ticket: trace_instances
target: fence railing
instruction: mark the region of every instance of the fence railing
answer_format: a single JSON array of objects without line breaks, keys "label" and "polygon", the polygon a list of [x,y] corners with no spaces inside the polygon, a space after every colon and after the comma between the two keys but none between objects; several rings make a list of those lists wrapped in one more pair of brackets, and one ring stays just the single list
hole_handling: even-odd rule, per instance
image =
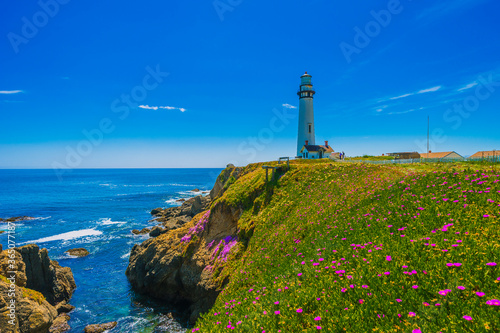
[{"label": "fence railing", "polygon": [[358,163],[381,164],[401,164],[424,163],[444,163],[467,162],[479,162],[500,163],[500,156],[495,157],[491,156],[492,157],[476,158],[459,158],[455,159],[439,158],[433,158],[405,159],[383,160],[365,160],[361,159],[357,160],[336,160],[336,162],[345,163]]}]

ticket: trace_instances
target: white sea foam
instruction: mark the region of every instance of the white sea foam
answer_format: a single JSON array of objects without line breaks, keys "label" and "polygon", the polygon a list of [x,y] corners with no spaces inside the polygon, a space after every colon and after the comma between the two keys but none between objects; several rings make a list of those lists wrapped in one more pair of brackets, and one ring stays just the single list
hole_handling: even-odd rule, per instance
[{"label": "white sea foam", "polygon": [[63,241],[89,236],[95,236],[100,235],[103,233],[101,231],[93,229],[82,229],[84,230],[80,230],[68,232],[48,237],[46,237],[36,240],[25,243],[43,243],[58,240],[65,240]]},{"label": "white sea foam", "polygon": [[179,192],[176,192],[182,195],[193,196],[197,196],[202,194],[204,192],[202,191],[183,191]]},{"label": "white sea foam", "polygon": [[126,253],[119,258],[124,259],[126,259],[124,258],[130,257],[130,252],[128,252]]},{"label": "white sea foam", "polygon": [[182,198],[172,198],[174,199],[169,199],[164,202],[170,205],[175,205],[179,206],[182,205],[182,202],[176,201]]},{"label": "white sea foam", "polygon": [[124,224],[128,222],[124,221],[112,221],[111,218],[103,218],[99,220],[99,224],[103,225],[107,225]]},{"label": "white sea foam", "polygon": [[51,216],[47,216],[49,217],[37,217],[32,220],[46,220],[51,218]]}]

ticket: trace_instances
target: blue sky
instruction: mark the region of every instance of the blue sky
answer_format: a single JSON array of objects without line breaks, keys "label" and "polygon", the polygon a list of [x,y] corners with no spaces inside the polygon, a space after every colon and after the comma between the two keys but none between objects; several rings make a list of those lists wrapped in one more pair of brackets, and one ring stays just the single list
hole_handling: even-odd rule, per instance
[{"label": "blue sky", "polygon": [[500,149],[499,125],[500,119],[500,30],[495,13],[500,12],[500,2],[493,0],[391,1],[333,1],[321,0],[280,2],[236,0],[196,1],[97,1],[43,0],[39,2],[4,2],[0,7],[0,168],[175,167],[221,167],[230,162],[240,165],[294,154],[296,145],[298,102],[297,91],[301,75],[307,70],[313,77],[317,143],[327,139],[336,151],[344,151],[349,155],[378,154],[396,151],[425,151],[427,115],[431,120],[431,146],[434,151],[454,150],[466,156],[480,150]]}]

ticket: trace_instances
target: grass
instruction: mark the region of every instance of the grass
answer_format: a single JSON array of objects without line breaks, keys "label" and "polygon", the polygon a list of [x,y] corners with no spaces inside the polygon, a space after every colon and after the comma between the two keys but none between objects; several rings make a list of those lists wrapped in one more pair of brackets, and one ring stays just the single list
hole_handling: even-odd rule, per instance
[{"label": "grass", "polygon": [[[211,312],[202,316],[193,330],[203,332],[222,332],[228,330],[244,332],[308,332],[313,331],[346,332],[419,332],[471,332],[500,330],[499,307],[488,301],[500,299],[499,283],[500,279],[500,259],[500,231],[499,227],[500,179],[498,169],[486,165],[442,164],[423,164],[382,166],[361,164],[332,165],[323,161],[312,162],[293,161],[291,169],[273,184],[264,184],[262,168],[252,165],[245,175],[232,184],[221,199],[235,205],[241,201],[245,210],[238,224],[246,237],[246,248],[236,247],[238,256],[231,256],[219,274],[230,276],[230,282],[220,294]],[[248,204],[249,193],[258,194],[253,200],[257,207]]]},{"label": "grass", "polygon": [[350,157],[346,157],[346,160],[359,160],[378,161],[389,160],[393,160],[395,159],[394,156],[378,156],[364,155],[362,156]]}]

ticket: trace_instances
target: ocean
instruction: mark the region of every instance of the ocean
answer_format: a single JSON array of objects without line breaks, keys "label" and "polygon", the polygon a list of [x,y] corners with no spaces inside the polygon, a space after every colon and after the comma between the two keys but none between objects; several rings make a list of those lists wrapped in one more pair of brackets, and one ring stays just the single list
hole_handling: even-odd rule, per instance
[{"label": "ocean", "polygon": [[[133,235],[131,230],[152,227],[150,211],[154,208],[181,205],[176,200],[195,196],[211,189],[221,169],[87,169],[73,171],[65,174],[61,181],[52,170],[0,170],[0,217],[31,216],[37,219],[16,223],[16,247],[32,243],[48,249],[50,258],[72,269],[77,286],[70,303],[77,308],[70,313],[70,332],[82,332],[85,326],[89,324],[117,321],[118,325],[114,332],[153,332],[155,326],[162,324],[156,331],[182,330],[184,323],[164,314],[173,310],[167,304],[135,294],[127,280],[125,274],[131,248],[147,239],[148,235]],[[85,247],[90,253],[88,257],[77,258],[66,255],[66,249]],[[0,235],[0,243],[7,248],[7,232]],[[7,230],[6,224],[0,223],[0,230]]]}]

